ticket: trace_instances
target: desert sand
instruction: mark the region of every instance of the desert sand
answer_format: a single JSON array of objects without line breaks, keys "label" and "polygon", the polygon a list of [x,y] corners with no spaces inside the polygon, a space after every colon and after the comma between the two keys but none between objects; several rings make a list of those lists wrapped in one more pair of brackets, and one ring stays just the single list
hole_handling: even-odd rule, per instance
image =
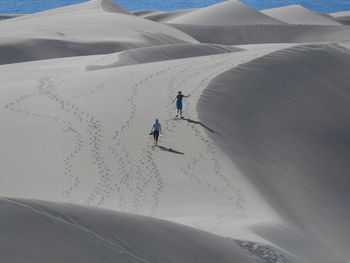
[{"label": "desert sand", "polygon": [[[336,19],[348,14],[318,14],[300,7],[293,6],[260,12],[233,0],[205,8],[163,12],[152,10],[128,11],[109,0],[93,0],[82,4],[1,20],[0,59],[1,174],[0,227],[1,238],[0,255],[1,262],[188,262],[219,263],[223,262],[348,263],[350,236],[347,222],[350,215],[349,199],[350,183],[347,177],[350,152],[348,136],[349,126],[350,27]],[[179,89],[188,96],[184,100],[184,119],[175,118],[176,110],[173,101]],[[157,117],[164,130],[157,148],[149,134],[152,124]]]}]

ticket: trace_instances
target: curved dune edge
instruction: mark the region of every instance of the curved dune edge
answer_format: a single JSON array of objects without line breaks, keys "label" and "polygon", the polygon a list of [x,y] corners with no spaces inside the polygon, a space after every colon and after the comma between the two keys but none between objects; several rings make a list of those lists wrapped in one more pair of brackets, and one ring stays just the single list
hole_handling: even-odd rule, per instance
[{"label": "curved dune edge", "polygon": [[241,45],[252,44],[275,43],[300,43],[323,42],[350,42],[350,27],[346,26],[333,26],[311,25],[241,25],[219,26],[208,25],[208,26],[201,25],[181,24],[167,24],[186,33],[202,43],[209,43],[227,45]]},{"label": "curved dune edge", "polygon": [[[188,9],[172,11],[161,12],[157,12],[142,14],[141,12],[141,18],[142,17],[156,22],[160,22],[164,23],[170,21],[175,18],[192,12],[199,9],[195,8],[192,8],[194,9]],[[140,14],[140,13],[136,13],[139,14]]]},{"label": "curved dune edge", "polygon": [[112,53],[133,48],[183,43],[198,43],[198,41],[181,31],[166,25],[143,19],[135,16],[117,12],[118,6],[108,0],[99,1],[91,1],[75,6],[69,6],[31,15],[22,16],[17,18],[5,20],[0,23],[0,30],[2,34],[0,41],[0,51],[3,55],[0,59],[0,64],[12,63],[43,59],[74,56],[90,55]]},{"label": "curved dune edge", "polygon": [[117,67],[138,64],[170,60],[194,57],[214,55],[227,53],[238,52],[244,49],[228,46],[217,45],[211,44],[175,44],[173,45],[168,45],[153,47],[133,49],[118,53],[114,54],[110,54],[102,58],[100,58],[92,64],[86,66],[86,70],[98,70]]},{"label": "curved dune edge", "polygon": [[95,208],[91,208],[67,204],[29,200],[0,198],[1,220],[1,230],[2,234],[1,257],[2,262],[24,261],[29,263],[64,262],[134,262],[181,262],[185,263],[196,262],[216,262],[220,263],[239,262],[253,263],[267,255],[290,262],[289,257],[274,248],[244,241],[237,241],[221,237],[188,227],[157,219],[121,213]]},{"label": "curved dune edge", "polygon": [[349,100],[350,93],[348,86],[349,81],[350,51],[337,45],[315,45],[296,46],[272,53],[228,71],[214,79],[203,93],[198,105],[199,117],[206,125],[214,127],[221,131],[221,136],[209,134],[239,168],[254,184],[288,223],[285,229],[274,226],[254,227],[255,231],[306,262],[346,262],[350,255],[346,244],[350,242],[347,219],[350,215],[346,193],[349,183],[347,176],[349,168],[349,152],[347,134],[350,124],[347,117],[350,113]]}]

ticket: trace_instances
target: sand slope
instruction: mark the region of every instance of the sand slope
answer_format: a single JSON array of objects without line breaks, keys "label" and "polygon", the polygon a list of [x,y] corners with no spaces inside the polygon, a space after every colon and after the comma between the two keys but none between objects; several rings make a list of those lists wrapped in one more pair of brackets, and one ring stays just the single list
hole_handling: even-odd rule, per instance
[{"label": "sand slope", "polygon": [[2,234],[0,249],[1,262],[24,262],[31,263],[64,262],[89,262],[93,263],[116,262],[128,262],[132,263],[147,262],[219,262],[232,262],[233,257],[237,262],[257,262],[248,254],[246,250],[235,241],[176,224],[150,218],[130,215],[94,208],[88,208],[64,204],[14,199],[0,199],[1,219],[0,230]]},{"label": "sand slope", "polygon": [[[68,69],[64,69],[64,62],[74,58],[53,60],[49,68],[42,70],[50,61],[23,63],[19,66],[11,65],[1,67],[8,77],[2,81],[0,92],[2,109],[0,113],[4,125],[0,132],[3,150],[0,155],[2,170],[7,175],[0,186],[4,196],[69,202],[158,217],[193,226],[215,233],[258,241],[264,241],[243,226],[269,221],[278,222],[278,217],[241,175],[229,160],[215,146],[207,137],[205,130],[212,129],[199,123],[195,109],[197,100],[202,91],[213,77],[232,67],[273,51],[277,47],[266,47],[258,50],[246,51],[113,68],[82,73],[81,68],[93,62],[79,58],[76,65],[67,62]],[[175,110],[172,101],[179,89],[192,95],[186,101],[186,120],[174,120]],[[152,141],[149,135],[150,126],[157,116],[164,127],[165,137],[161,147],[152,149]]]},{"label": "sand slope", "polygon": [[185,14],[190,13],[199,9],[187,9],[183,10],[180,10],[164,12],[156,12],[147,14],[143,14],[142,17],[153,21],[160,22],[164,23],[170,21],[175,18],[181,16]]},{"label": "sand slope", "polygon": [[292,5],[290,6],[282,7],[265,10],[261,11],[262,13],[274,18],[285,22],[291,24],[299,24],[320,25],[342,25],[337,22],[330,17],[314,12],[303,7],[299,5]]},{"label": "sand slope", "polygon": [[0,14],[0,20],[10,19],[18,17],[23,15],[17,14]]},{"label": "sand slope", "polygon": [[209,25],[232,25],[239,24],[237,25],[252,24],[283,24],[283,22],[273,18],[267,16],[253,9],[238,1],[234,0],[231,0],[213,5],[205,8],[201,8],[192,12],[168,20],[167,22],[177,24]]},{"label": "sand slope", "polygon": [[110,54],[98,59],[86,67],[87,70],[92,70],[110,68],[123,66],[137,64],[153,62],[159,61],[170,60],[193,57],[203,56],[226,53],[241,51],[242,49],[234,47],[210,44],[176,44],[174,45],[167,45],[155,47],[141,48],[137,49],[133,49],[118,53],[114,54],[115,55]]},{"label": "sand slope", "polygon": [[345,11],[343,12],[331,13],[330,15],[337,21],[340,23],[344,24],[345,25],[350,25],[350,11]]},{"label": "sand slope", "polygon": [[260,189],[290,225],[287,231],[275,231],[272,225],[270,229],[263,227],[254,229],[274,242],[286,247],[306,262],[346,262],[350,255],[348,249],[350,238],[347,219],[350,215],[348,193],[350,186],[348,178],[349,164],[349,144],[348,133],[350,124],[347,117],[350,113],[349,100],[350,93],[349,86],[350,51],[336,45],[308,45],[276,52],[231,70],[216,78],[202,96],[199,106],[200,118],[206,125],[214,127],[221,131],[221,136],[210,134],[226,151],[242,172],[248,176]]},{"label": "sand slope", "polygon": [[[0,200],[0,262],[126,262],[169,262],[348,263],[350,236],[348,229],[349,207],[349,109],[350,27],[339,25],[317,25],[321,16],[297,9],[312,25],[288,24],[267,16],[236,1],[230,1],[197,10],[172,12],[142,11],[130,13],[108,0],[94,0],[77,5],[1,21],[0,28],[0,139],[1,195],[6,197]],[[184,119],[175,118],[174,98],[179,90],[190,97],[184,98]],[[158,117],[163,131],[159,147],[155,147],[150,133],[152,123]],[[339,42],[301,45],[296,42]],[[321,15],[322,19],[333,20],[327,15]],[[154,21],[174,21],[168,24]]]},{"label": "sand slope", "polygon": [[341,42],[350,41],[350,27],[346,26],[331,26],[309,25],[244,25],[222,26],[184,25],[186,24],[168,24],[174,27],[181,30],[199,41],[203,43],[210,43],[226,45],[258,44],[261,43],[299,43],[322,42]]},{"label": "sand slope", "polygon": [[111,5],[114,3],[105,0],[98,2],[92,1],[79,5],[77,12],[75,7],[67,7],[62,10],[52,11],[7,20],[0,22],[0,30],[2,37],[0,41],[0,50],[3,55],[0,59],[1,64],[32,60],[71,56],[110,53],[119,51],[131,48],[174,43],[183,43],[185,42],[196,43],[194,39],[182,32],[165,25],[139,18],[135,16],[118,13],[111,13],[110,10],[114,10],[111,6],[105,7],[107,5]]}]

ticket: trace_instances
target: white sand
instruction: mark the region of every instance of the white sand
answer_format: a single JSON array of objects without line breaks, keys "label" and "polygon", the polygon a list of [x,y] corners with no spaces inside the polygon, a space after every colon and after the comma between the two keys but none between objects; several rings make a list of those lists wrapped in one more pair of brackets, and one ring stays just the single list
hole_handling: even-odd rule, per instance
[{"label": "white sand", "polygon": [[[268,232],[265,226],[255,228],[257,232],[268,236],[271,241],[286,247],[305,262],[347,262],[350,237],[347,226],[350,213],[348,199],[348,185],[349,155],[348,140],[346,134],[350,126],[347,116],[349,115],[349,84],[350,51],[336,45],[307,45],[276,52],[236,68],[215,79],[203,95],[199,106],[200,118],[206,125],[216,127],[222,132],[221,136],[212,135],[228,153],[239,169],[251,179],[253,183],[259,187],[272,205],[283,215],[293,231],[289,232],[277,231],[273,234],[274,225]],[[212,101],[221,106],[214,110]],[[300,246],[299,236],[306,238]]]},{"label": "white sand", "polygon": [[141,12],[143,11],[137,12],[132,12],[136,15],[153,21],[160,22],[164,23],[170,21],[175,18],[194,11],[199,9],[192,8],[194,9],[188,9],[172,11],[151,11]]},{"label": "white sand", "polygon": [[265,15],[236,0],[230,0],[220,3],[204,8],[199,9],[194,11],[174,18],[167,21],[168,23],[181,24],[206,25],[226,25],[267,24],[285,24],[278,20]]},{"label": "white sand", "polygon": [[337,21],[340,23],[344,24],[345,25],[350,25],[350,11],[345,11],[343,12],[331,13],[330,15]]},{"label": "white sand", "polygon": [[114,12],[119,9],[110,7],[106,10],[105,6],[113,4],[108,1],[99,1],[95,0],[76,6],[62,8],[57,11],[49,11],[32,15],[24,16],[18,18],[5,20],[0,23],[0,30],[1,34],[0,45],[0,51],[2,55],[0,59],[0,64],[28,61],[33,60],[72,56],[102,54],[115,52],[131,48],[179,43],[197,43],[197,41],[180,31],[162,24],[139,18],[133,15]]},{"label": "white sand", "polygon": [[323,42],[350,42],[350,26],[332,26],[310,25],[243,25],[221,26],[188,25],[176,24],[168,24],[174,27],[181,30],[201,42],[228,45],[260,44],[263,43],[300,43]]},{"label": "white sand", "polygon": [[279,7],[261,11],[262,13],[274,18],[285,22],[291,24],[298,24],[319,25],[342,25],[333,19],[324,15],[314,12],[303,7],[299,5],[290,5],[292,6]]},{"label": "white sand", "polygon": [[[235,1],[230,1],[199,10],[172,12],[142,11],[130,13],[109,1],[95,1],[7,20],[0,21],[0,93],[1,195],[5,197],[0,200],[0,258],[1,262],[183,262],[224,262],[347,263],[350,257],[347,247],[350,235],[347,225],[349,215],[347,174],[348,168],[348,90],[350,61],[349,26],[287,25]],[[153,147],[149,133],[154,118],[159,118],[164,134],[160,141],[160,147]],[[184,120],[175,119],[175,105],[172,101],[179,90],[192,96],[184,99]],[[180,24],[163,24],[141,18],[154,15]],[[322,42],[336,42],[340,44],[297,44],[297,42]],[[162,220],[183,224],[176,225]],[[251,44],[237,46],[230,44]]]}]

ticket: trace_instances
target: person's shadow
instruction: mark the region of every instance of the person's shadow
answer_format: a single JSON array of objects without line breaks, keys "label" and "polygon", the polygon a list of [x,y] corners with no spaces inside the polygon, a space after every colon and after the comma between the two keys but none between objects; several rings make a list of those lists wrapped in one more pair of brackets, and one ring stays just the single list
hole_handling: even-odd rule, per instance
[{"label": "person's shadow", "polygon": [[171,148],[163,147],[165,146],[158,146],[160,145],[157,146],[160,150],[169,152],[171,153],[183,155],[185,153],[177,151]]},{"label": "person's shadow", "polygon": [[214,130],[210,128],[204,124],[202,122],[193,120],[188,118],[183,118],[183,120],[185,120],[189,122],[190,123],[192,123],[200,125],[207,130],[212,133],[214,133],[220,135],[219,133]]}]

